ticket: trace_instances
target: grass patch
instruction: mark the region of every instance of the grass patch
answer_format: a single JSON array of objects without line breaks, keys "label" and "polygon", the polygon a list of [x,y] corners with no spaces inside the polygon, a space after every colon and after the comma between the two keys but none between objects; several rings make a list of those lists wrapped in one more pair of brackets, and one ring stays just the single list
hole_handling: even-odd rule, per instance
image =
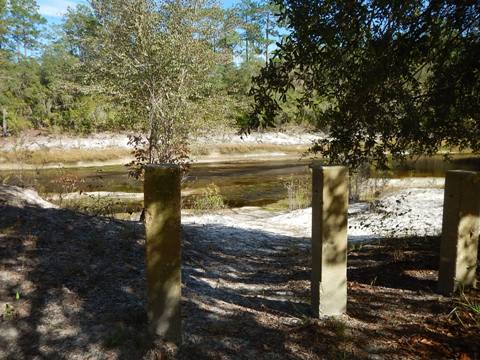
[{"label": "grass patch", "polygon": [[329,318],[324,325],[328,328],[338,337],[344,337],[346,333],[347,329],[347,328],[346,324],[342,321],[338,319],[333,318]]},{"label": "grass patch", "polygon": [[217,144],[211,146],[201,145],[203,146],[197,145],[193,146],[191,151],[193,156],[206,156],[216,154],[226,155],[256,153],[265,153],[280,152],[288,154],[302,154],[308,150],[308,146],[279,145],[273,144]]},{"label": "grass patch", "polygon": [[288,210],[290,211],[307,208],[311,206],[311,182],[309,176],[301,177],[295,177],[291,176],[290,178],[282,179],[283,186],[286,191],[286,198],[280,200],[265,207],[266,210],[271,211],[279,211]]},{"label": "grass patch", "polygon": [[212,183],[206,188],[202,190],[201,194],[192,196],[190,202],[185,204],[184,208],[190,208],[196,213],[206,213],[220,210],[225,208],[225,204],[224,199],[220,192],[220,190],[218,186]]},{"label": "grass patch", "polygon": [[131,150],[119,148],[107,148],[103,149],[49,149],[32,151],[28,150],[17,150],[10,152],[4,152],[0,157],[0,162],[9,163],[20,163],[34,165],[43,165],[55,163],[70,164],[80,162],[106,161],[120,159],[127,157],[131,155]]},{"label": "grass patch", "polygon": [[142,211],[143,207],[143,202],[135,200],[119,199],[104,197],[100,197],[91,195],[93,196],[87,196],[76,199],[67,199],[55,201],[54,202],[61,207],[95,216],[104,216],[114,218],[116,214],[123,213],[131,214]]},{"label": "grass patch", "polygon": [[[59,149],[25,150],[18,149],[8,152],[3,152],[0,156],[0,163],[9,163],[35,165],[62,164],[74,164],[80,162],[101,162],[121,159],[126,158],[131,156],[131,150],[127,148],[106,148],[104,149]],[[191,156],[207,156],[217,154],[224,155],[257,153],[265,153],[280,152],[288,154],[296,154],[300,155],[307,150],[307,146],[296,146],[265,144],[218,144],[220,145],[206,146],[194,145],[191,150]]]},{"label": "grass patch", "polygon": [[480,302],[468,296],[465,292],[463,288],[460,288],[457,294],[454,299],[455,306],[450,314],[462,327],[467,328],[474,328],[480,330]]}]

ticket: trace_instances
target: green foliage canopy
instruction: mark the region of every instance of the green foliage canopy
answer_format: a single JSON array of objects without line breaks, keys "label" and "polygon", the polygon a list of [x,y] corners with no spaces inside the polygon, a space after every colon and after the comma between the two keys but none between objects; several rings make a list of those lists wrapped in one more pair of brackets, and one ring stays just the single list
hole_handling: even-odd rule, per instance
[{"label": "green foliage canopy", "polygon": [[297,102],[300,108],[308,107],[314,111],[318,122],[327,125],[327,138],[318,142],[313,148],[331,162],[355,166],[370,161],[380,167],[387,165],[390,156],[401,159],[411,156],[437,153],[442,148],[468,149],[477,153],[480,149],[480,1],[421,0],[411,1],[344,0],[338,1],[274,0],[280,10],[281,20],[288,24],[289,33],[275,53],[275,57],[256,79],[252,93],[255,98],[255,111],[249,122],[250,128],[272,125],[289,90],[296,89],[302,93]]}]

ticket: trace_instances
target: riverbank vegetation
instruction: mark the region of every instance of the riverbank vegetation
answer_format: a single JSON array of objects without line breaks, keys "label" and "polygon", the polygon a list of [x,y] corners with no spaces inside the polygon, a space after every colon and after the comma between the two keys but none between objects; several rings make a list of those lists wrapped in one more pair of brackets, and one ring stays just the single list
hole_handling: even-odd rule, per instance
[{"label": "riverbank vegetation", "polygon": [[[124,164],[132,159],[132,152],[130,148],[114,147],[107,147],[99,149],[76,148],[66,149],[60,149],[56,148],[32,150],[24,149],[20,146],[10,151],[5,151],[0,154],[0,169],[3,170],[38,167],[37,168],[57,166],[59,167],[80,166],[95,166],[117,164]],[[286,145],[253,143],[251,144],[214,144],[206,146],[205,144],[193,144],[190,148],[190,154],[192,159],[207,160],[213,162],[217,161],[228,160],[235,156],[248,156],[261,159],[265,157],[273,155],[277,157],[288,158],[295,157],[300,158],[308,149],[308,145]]]},{"label": "riverbank vegetation", "polygon": [[41,167],[46,165],[59,164],[64,165],[75,164],[81,162],[105,162],[118,159],[119,160],[131,157],[131,150],[124,148],[105,148],[100,150],[78,149],[57,149],[35,150],[26,150],[20,149],[12,151],[4,152],[0,155],[1,164],[6,164],[22,166],[23,165],[32,165]]},{"label": "riverbank vegetation", "polygon": [[[3,0],[0,4],[0,107],[5,110],[9,131],[14,134],[26,129],[78,133],[127,130],[134,131],[138,136],[132,139],[138,166],[146,162],[181,162],[189,156],[191,139],[200,134],[207,135],[234,128],[251,129],[283,123],[294,123],[323,130],[330,136],[318,140],[312,149],[331,162],[360,166],[372,159],[377,166],[385,166],[390,156],[397,159],[453,151],[478,152],[479,97],[478,18],[474,3],[450,5],[446,2],[416,2],[403,5],[385,4],[327,5],[315,1],[302,5],[280,0],[270,2],[243,0],[228,9],[209,1],[92,1],[70,8],[59,25],[47,26],[34,0]],[[336,20],[324,26],[323,22],[330,17]],[[310,19],[311,12],[320,15]]]},{"label": "riverbank vegetation", "polygon": [[[41,15],[36,1],[1,0],[0,8],[0,110],[5,110],[10,133],[14,134],[26,129],[38,129],[75,133],[86,133],[110,130],[145,130],[144,124],[156,116],[154,111],[172,114],[203,130],[224,127],[230,128],[244,123],[252,100],[248,95],[252,78],[269,60],[280,36],[280,26],[274,17],[275,7],[266,1],[240,1],[234,7],[224,8],[215,2],[135,1],[85,2],[68,10],[60,24],[49,26]],[[302,122],[287,112],[281,115],[283,121]],[[195,104],[195,109],[180,116],[176,110],[187,111],[189,103]],[[157,100],[167,95],[170,101],[161,103]],[[157,85],[161,81],[164,87]]]}]

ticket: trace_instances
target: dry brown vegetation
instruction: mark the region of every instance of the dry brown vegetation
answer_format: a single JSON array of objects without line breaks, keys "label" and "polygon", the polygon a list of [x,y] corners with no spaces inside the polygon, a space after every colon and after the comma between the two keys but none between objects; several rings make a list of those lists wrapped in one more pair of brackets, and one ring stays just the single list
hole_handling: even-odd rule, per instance
[{"label": "dry brown vegetation", "polygon": [[61,164],[72,164],[80,162],[99,162],[112,160],[123,159],[131,155],[131,150],[122,148],[107,148],[103,149],[49,149],[32,151],[26,150],[19,150],[8,152],[3,152],[0,156],[0,163],[27,164],[32,165]]},{"label": "dry brown vegetation", "polygon": [[[39,166],[53,164],[73,164],[81,162],[105,162],[130,158],[132,153],[131,149],[123,148],[105,148],[103,149],[45,149],[32,151],[28,150],[3,151],[0,157],[0,164],[23,164]],[[266,154],[276,152],[288,155],[301,155],[307,150],[306,146],[277,145],[271,144],[219,144],[217,145],[194,145],[191,150],[192,157],[197,157],[225,155],[241,155],[250,153],[261,154]]]}]

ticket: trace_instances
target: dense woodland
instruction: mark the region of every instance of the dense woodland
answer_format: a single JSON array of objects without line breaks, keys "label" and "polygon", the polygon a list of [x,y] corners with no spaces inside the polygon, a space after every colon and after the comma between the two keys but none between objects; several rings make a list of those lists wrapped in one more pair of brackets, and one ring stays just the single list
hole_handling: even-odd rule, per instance
[{"label": "dense woodland", "polygon": [[346,163],[353,167],[372,160],[383,168],[392,156],[401,160],[409,156],[432,155],[444,150],[480,152],[480,3],[476,1],[338,1],[242,0],[228,10],[211,0],[93,0],[68,11],[60,26],[48,27],[34,0],[0,0],[0,106],[7,111],[11,133],[31,128],[84,133],[109,130],[137,130],[139,136],[132,139],[139,163],[165,162],[182,163],[187,158],[190,139],[200,132],[236,127],[246,131],[291,122],[313,125],[330,134],[312,148],[332,163]]},{"label": "dense woodland", "polygon": [[[174,29],[163,23],[161,9],[136,9],[142,2],[131,2],[111,1],[95,1],[69,9],[60,25],[49,25],[39,13],[39,7],[35,0],[0,0],[0,107],[7,111],[10,132],[14,133],[27,129],[36,129],[85,133],[96,131],[142,129],[142,123],[148,115],[141,109],[150,107],[132,86],[145,87],[143,79],[155,77],[161,82],[168,82],[168,74],[176,74],[177,64],[196,76],[182,91],[195,105],[195,112],[201,119],[195,118],[197,127],[224,126],[229,127],[243,124],[251,102],[248,92],[251,86],[251,79],[269,60],[282,31],[275,18],[275,8],[266,1],[243,0],[233,8],[223,8],[213,2],[186,2],[165,1],[159,6],[182,17],[181,25]],[[143,103],[138,107],[111,89],[107,80],[127,90]],[[151,67],[139,72],[135,65],[144,55],[163,60],[162,64],[149,62]],[[151,24],[143,23],[148,31],[159,35],[142,37],[141,29],[133,29],[153,12],[158,18],[150,18]],[[170,43],[171,49],[164,42],[168,34],[181,33],[178,44]],[[113,66],[107,69],[111,63],[129,74],[113,74]],[[112,56],[123,46],[123,57],[112,60]],[[107,24],[112,19],[123,26],[120,30]],[[195,60],[197,69],[190,68],[187,60]],[[153,2],[143,2],[147,6],[158,6]],[[132,23],[124,27],[131,13]],[[141,50],[142,43],[150,48]],[[171,79],[172,83],[178,83],[177,78]]]}]

